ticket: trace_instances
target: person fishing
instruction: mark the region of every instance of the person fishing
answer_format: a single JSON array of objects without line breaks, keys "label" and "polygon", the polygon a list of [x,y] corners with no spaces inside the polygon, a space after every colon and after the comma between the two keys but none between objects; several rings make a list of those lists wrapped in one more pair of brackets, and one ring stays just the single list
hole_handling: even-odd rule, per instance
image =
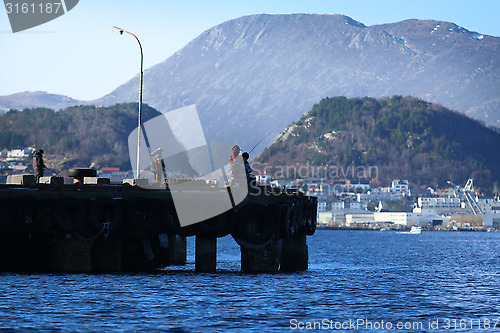
[{"label": "person fishing", "polygon": [[162,153],[163,152],[162,148],[157,148],[151,155],[151,169],[153,173],[154,177],[154,183],[157,184],[161,182],[162,175],[165,171],[165,165],[163,160]]},{"label": "person fishing", "polygon": [[43,157],[43,153],[44,153],[43,149],[38,150],[40,151],[36,151],[33,155],[33,170],[34,168],[36,182],[38,183],[40,179],[44,174],[44,170],[48,168],[44,165]]},{"label": "person fishing", "polygon": [[240,153],[241,149],[238,145],[234,145],[232,149],[232,153],[229,159],[229,162],[231,174],[231,178],[228,186],[238,186],[241,181],[246,178],[245,166],[241,162]]},{"label": "person fishing", "polygon": [[253,170],[250,165],[248,160],[249,158],[249,153],[247,152],[243,152],[242,155],[244,165],[247,179],[247,181],[249,184],[256,181],[256,177],[253,175],[252,174]]}]

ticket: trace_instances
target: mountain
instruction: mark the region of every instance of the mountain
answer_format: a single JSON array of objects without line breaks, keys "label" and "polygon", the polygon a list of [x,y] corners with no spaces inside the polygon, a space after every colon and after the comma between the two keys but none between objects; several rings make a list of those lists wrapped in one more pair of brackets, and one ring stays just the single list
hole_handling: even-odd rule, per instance
[{"label": "mountain", "polygon": [[52,94],[41,91],[34,92],[25,92],[4,96],[0,96],[0,113],[13,109],[21,110],[27,108],[49,108],[57,110],[64,109],[70,106],[85,104],[85,102],[73,99],[63,95]]},{"label": "mountain", "polygon": [[[71,107],[58,112],[45,108],[26,109],[22,111],[12,110],[0,115],[0,148],[32,147],[43,148],[46,154],[57,155],[60,161],[67,161],[69,167],[76,165],[117,166],[125,170],[130,170],[131,166],[129,161],[128,136],[137,126],[137,103],[130,103],[103,107],[85,106]],[[142,111],[144,122],[161,114],[157,111],[145,105]]]},{"label": "mountain", "polygon": [[284,166],[293,166],[292,171],[309,172],[309,178],[319,171],[321,175],[327,175],[330,180],[341,179],[370,179],[374,185],[387,185],[394,179],[409,179],[415,186],[446,186],[446,181],[450,180],[456,183],[465,183],[469,177],[473,177],[476,186],[491,191],[495,185],[500,185],[500,130],[487,128],[479,122],[455,111],[411,97],[394,96],[390,98],[352,98],[338,97],[324,99],[298,121],[287,127],[267,150],[261,154],[254,168],[258,172],[267,166],[266,171],[276,173],[282,171]]},{"label": "mountain", "polygon": [[[500,51],[500,38],[480,34],[447,22],[428,20],[408,20],[396,23],[368,26],[342,15],[322,15],[295,14],[291,15],[256,15],[243,17],[223,23],[206,31],[165,61],[148,69],[144,75],[144,102],[163,112],[196,103],[207,139],[241,143],[243,149],[249,149],[269,132],[271,132],[253,154],[260,152],[290,123],[297,120],[318,101],[329,96],[373,96],[412,95],[465,113],[490,125],[500,126],[500,72],[498,64]],[[106,105],[137,100],[138,80],[137,76],[94,103]]]}]

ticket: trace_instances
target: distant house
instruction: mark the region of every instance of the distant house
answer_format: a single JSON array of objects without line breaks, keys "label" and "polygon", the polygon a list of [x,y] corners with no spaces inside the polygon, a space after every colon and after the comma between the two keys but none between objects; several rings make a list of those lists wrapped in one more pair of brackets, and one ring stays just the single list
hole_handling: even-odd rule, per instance
[{"label": "distant house", "polygon": [[256,182],[258,185],[267,186],[265,185],[269,186],[270,185],[272,180],[272,176],[270,175],[265,174],[263,175],[256,175]]},{"label": "distant house", "polygon": [[399,193],[407,193],[409,190],[408,180],[393,180],[392,182],[391,189],[392,187],[392,192]]},{"label": "distant house", "polygon": [[328,206],[326,201],[319,201],[318,204],[317,209],[318,213],[326,212],[327,210],[327,206]]},{"label": "distant house", "polygon": [[367,208],[367,203],[365,202],[350,202],[350,208],[353,209],[359,209],[366,210]]},{"label": "distant house", "polygon": [[340,210],[345,208],[345,202],[343,201],[335,201],[333,202],[332,203],[332,210]]},{"label": "distant house", "polygon": [[30,156],[32,152],[32,150],[27,148],[21,149],[23,148],[18,148],[20,149],[13,149],[7,152],[7,157],[10,158],[25,158]]}]

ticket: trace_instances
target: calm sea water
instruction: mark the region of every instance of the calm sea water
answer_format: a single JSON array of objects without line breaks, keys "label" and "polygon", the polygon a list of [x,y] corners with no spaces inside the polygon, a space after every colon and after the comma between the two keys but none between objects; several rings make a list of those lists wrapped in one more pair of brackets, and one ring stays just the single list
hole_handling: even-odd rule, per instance
[{"label": "calm sea water", "polygon": [[219,272],[215,274],[194,274],[193,238],[188,241],[188,262],[186,266],[166,269],[153,274],[31,274],[0,273],[0,328],[4,331],[84,332],[91,331],[122,332],[162,331],[167,332],[242,332],[313,331],[306,329],[312,327],[354,332],[473,332],[500,331],[500,290],[500,233],[446,232],[424,232],[419,235],[407,235],[394,232],[358,231],[318,231],[313,237],[309,237],[310,269],[302,273],[244,274],[239,272],[239,248],[230,237],[219,239]]}]

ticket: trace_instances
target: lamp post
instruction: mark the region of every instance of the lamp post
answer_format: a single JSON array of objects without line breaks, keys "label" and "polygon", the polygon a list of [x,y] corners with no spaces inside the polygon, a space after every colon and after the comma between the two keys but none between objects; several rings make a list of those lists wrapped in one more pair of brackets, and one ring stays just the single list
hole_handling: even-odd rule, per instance
[{"label": "lamp post", "polygon": [[125,32],[129,34],[135,38],[139,44],[141,57],[140,68],[140,88],[139,95],[138,118],[138,132],[137,147],[137,151],[136,170],[137,168],[136,178],[139,178],[140,170],[140,141],[142,129],[141,116],[142,101],[143,79],[143,55],[142,46],[137,36],[132,33],[118,27],[114,26],[110,29],[121,35]]}]

